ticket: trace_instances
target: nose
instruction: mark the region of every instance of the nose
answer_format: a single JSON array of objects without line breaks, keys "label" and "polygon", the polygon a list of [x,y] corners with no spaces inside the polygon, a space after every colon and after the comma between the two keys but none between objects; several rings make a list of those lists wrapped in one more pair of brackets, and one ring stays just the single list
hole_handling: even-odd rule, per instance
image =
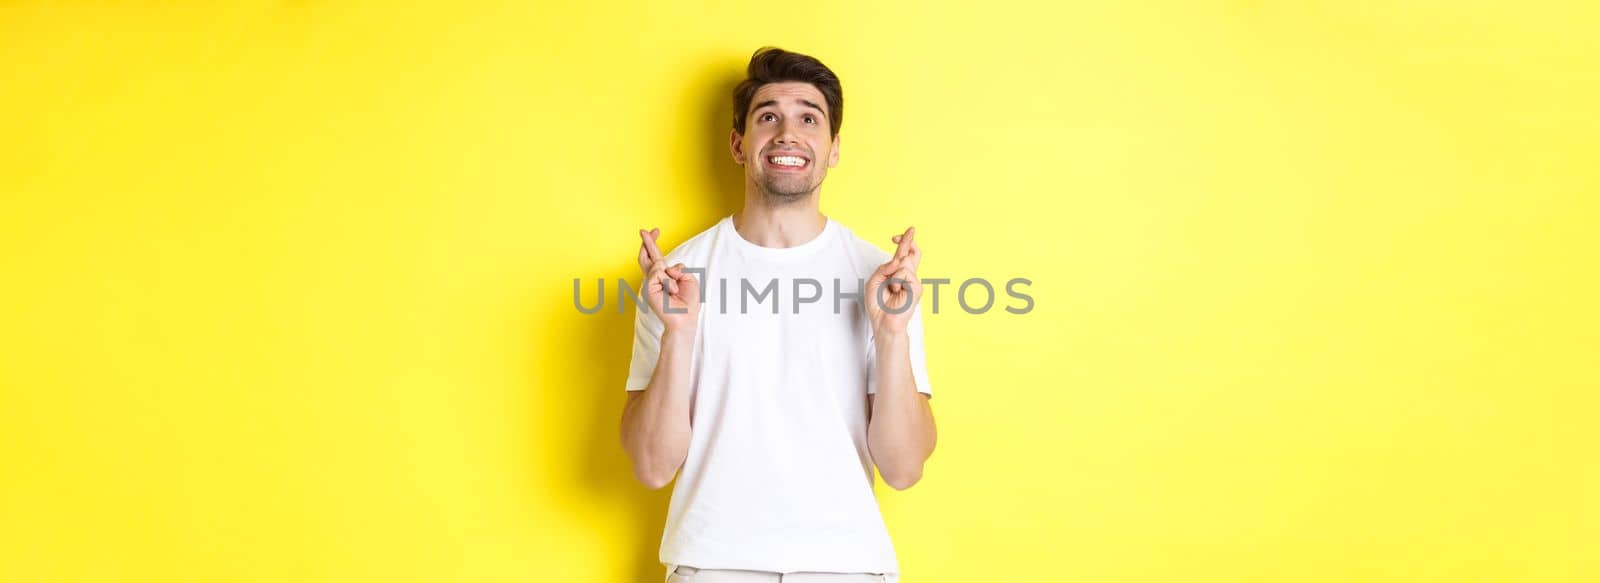
[{"label": "nose", "polygon": [[774,141],[779,144],[785,144],[796,145],[800,143],[798,138],[799,132],[795,125],[791,122],[786,122],[782,124],[782,129],[775,137]]}]

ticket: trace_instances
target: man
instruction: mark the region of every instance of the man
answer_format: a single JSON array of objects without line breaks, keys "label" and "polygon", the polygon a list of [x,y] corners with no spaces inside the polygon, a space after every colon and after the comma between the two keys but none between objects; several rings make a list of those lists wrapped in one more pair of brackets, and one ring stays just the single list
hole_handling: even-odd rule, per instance
[{"label": "man", "polygon": [[891,238],[897,247],[892,257],[819,212],[819,185],[838,158],[843,96],[835,73],[812,57],[768,47],[753,54],[747,77],[735,90],[730,152],[745,174],[744,208],[662,256],[656,243],[660,230],[640,231],[639,263],[646,276],[643,290],[648,309],[639,309],[621,433],[637,477],[650,488],[664,487],[679,470],[659,553],[670,583],[897,581],[898,563],[873,493],[874,467],[891,487],[904,490],[917,482],[936,442],[917,303],[922,291],[915,272],[921,257],[911,228]]}]

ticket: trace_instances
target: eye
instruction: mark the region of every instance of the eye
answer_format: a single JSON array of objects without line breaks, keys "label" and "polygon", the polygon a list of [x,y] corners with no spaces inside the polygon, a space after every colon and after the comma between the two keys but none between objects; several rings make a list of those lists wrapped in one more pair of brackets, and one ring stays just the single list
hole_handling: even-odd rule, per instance
[{"label": "eye", "polygon": [[805,118],[805,122],[811,124],[815,125],[817,123],[815,117],[808,114]]},{"label": "eye", "polygon": [[761,115],[759,119],[762,121],[770,121],[776,119],[775,115],[769,112],[770,113],[765,113]]}]

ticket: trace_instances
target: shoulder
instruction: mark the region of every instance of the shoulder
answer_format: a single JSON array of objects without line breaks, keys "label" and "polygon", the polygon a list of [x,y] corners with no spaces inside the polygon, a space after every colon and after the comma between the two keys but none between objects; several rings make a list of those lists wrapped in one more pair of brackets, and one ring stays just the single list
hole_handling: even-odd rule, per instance
[{"label": "shoulder", "polygon": [[840,238],[854,264],[863,270],[868,275],[880,265],[888,261],[892,255],[871,242],[857,235],[854,231],[840,223],[836,223],[839,231]]},{"label": "shoulder", "polygon": [[683,263],[691,267],[697,267],[704,266],[709,258],[718,231],[723,222],[719,221],[679,244],[665,254],[663,258],[669,264]]}]

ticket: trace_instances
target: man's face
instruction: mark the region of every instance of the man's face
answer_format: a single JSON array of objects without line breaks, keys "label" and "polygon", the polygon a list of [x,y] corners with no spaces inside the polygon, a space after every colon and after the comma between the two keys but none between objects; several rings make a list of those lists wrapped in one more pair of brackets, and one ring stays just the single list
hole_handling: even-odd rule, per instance
[{"label": "man's face", "polygon": [[765,84],[756,91],[747,114],[744,134],[734,131],[731,136],[732,153],[736,161],[744,166],[747,184],[753,184],[765,194],[782,202],[797,201],[817,191],[829,168],[837,164],[838,139],[830,134],[830,120],[825,97],[812,85],[803,81]]}]

